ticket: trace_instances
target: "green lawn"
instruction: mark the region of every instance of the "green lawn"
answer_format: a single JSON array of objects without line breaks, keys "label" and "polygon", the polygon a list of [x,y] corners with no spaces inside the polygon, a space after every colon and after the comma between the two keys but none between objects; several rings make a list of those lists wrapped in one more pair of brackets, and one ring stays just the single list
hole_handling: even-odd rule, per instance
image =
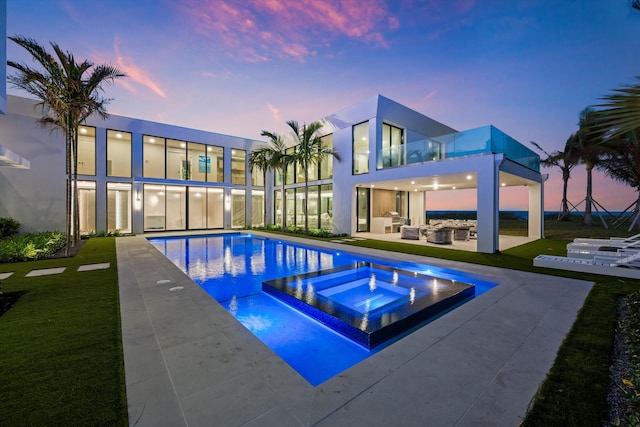
[{"label": "green lawn", "polygon": [[[3,292],[24,292],[16,304],[0,318],[0,370],[2,377],[0,384],[0,425],[92,425],[128,425],[121,338],[116,257],[114,238],[97,238],[88,240],[75,257],[22,263],[0,264],[0,272],[15,271],[14,275],[3,281]],[[65,266],[67,271],[59,275],[25,278],[26,273],[33,269],[47,268]],[[78,265],[109,262],[112,266],[106,270],[76,272]]]},{"label": "green lawn", "polygon": [[[25,292],[17,304],[0,318],[0,398],[0,425],[127,425],[127,413],[119,313],[115,238],[91,238],[74,258],[6,264],[0,264],[0,272],[15,271],[13,276],[3,281],[3,292]],[[640,289],[640,281],[582,274],[532,267],[532,260],[538,253],[564,255],[567,239],[579,236],[632,235],[624,230],[606,230],[599,226],[586,228],[578,223],[558,223],[551,221],[545,225],[547,238],[495,254],[481,254],[402,243],[394,243],[371,240],[347,243],[351,245],[394,251],[590,280],[596,283],[570,332],[560,349],[554,365],[523,425],[528,426],[602,426],[607,418],[606,396],[609,389],[609,370],[617,315],[616,304],[620,297]],[[28,278],[23,275],[32,269],[66,266],[67,270],[61,275]],[[111,262],[111,269],[77,273],[76,269],[80,264]],[[520,221],[510,224],[501,222],[501,232],[517,234],[526,229]]]}]

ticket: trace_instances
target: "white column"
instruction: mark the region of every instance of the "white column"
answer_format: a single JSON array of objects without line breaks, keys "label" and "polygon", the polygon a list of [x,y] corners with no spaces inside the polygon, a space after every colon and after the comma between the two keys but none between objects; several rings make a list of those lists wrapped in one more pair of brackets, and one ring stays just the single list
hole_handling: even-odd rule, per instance
[{"label": "white column", "polygon": [[529,198],[528,209],[528,237],[531,239],[539,239],[544,237],[544,190],[543,183],[534,183],[528,185],[528,194]]},{"label": "white column", "polygon": [[477,215],[478,227],[477,236],[477,251],[484,253],[496,253],[499,249],[499,224],[498,220],[499,208],[499,165],[502,160],[502,156],[498,155],[485,156],[478,162],[477,177]]}]

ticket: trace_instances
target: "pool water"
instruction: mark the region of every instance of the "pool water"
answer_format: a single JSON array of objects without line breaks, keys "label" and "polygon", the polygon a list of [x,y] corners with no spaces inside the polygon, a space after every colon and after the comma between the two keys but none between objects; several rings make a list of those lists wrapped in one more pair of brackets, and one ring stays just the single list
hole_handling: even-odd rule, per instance
[{"label": "pool water", "polygon": [[[341,328],[313,317],[313,313],[277,298],[264,291],[263,286],[272,283],[292,287],[290,296],[305,304],[319,300],[330,300],[331,304],[339,306],[352,317],[366,318],[368,322],[387,309],[402,307],[419,298],[425,291],[414,284],[414,276],[426,275],[440,279],[440,283],[450,281],[472,284],[476,297],[492,288],[496,284],[473,278],[464,273],[411,263],[369,259],[358,255],[315,248],[240,233],[202,236],[151,238],[150,242],[217,301],[248,329],[313,385],[318,385],[370,356],[430,319],[419,319],[420,324],[411,326],[390,338],[384,334],[382,342],[376,341],[372,349],[347,334],[335,332]],[[372,270],[363,275],[355,270],[364,265],[374,269],[375,287],[372,282]],[[407,285],[397,287],[398,271]],[[356,275],[344,281],[344,275]],[[454,302],[453,307],[461,304],[463,300]],[[355,329],[362,329],[361,324]]]}]

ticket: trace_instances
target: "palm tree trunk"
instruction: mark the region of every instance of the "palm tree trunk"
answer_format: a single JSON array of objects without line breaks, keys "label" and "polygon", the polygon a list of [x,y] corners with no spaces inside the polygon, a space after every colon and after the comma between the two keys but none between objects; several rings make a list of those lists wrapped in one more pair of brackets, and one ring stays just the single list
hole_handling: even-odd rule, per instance
[{"label": "palm tree trunk", "polygon": [[636,189],[638,193],[638,196],[636,201],[636,205],[634,209],[633,214],[632,221],[628,230],[628,232],[632,230],[634,226],[638,229],[640,230],[640,187],[637,187]]},{"label": "palm tree trunk", "polygon": [[73,143],[71,156],[72,158],[72,173],[73,189],[72,193],[73,199],[73,238],[72,242],[74,247],[78,245],[80,238],[80,234],[79,230],[80,226],[79,207],[78,180],[77,181],[78,163],[78,148],[77,129],[73,129]]},{"label": "palm tree trunk", "polygon": [[283,167],[282,172],[281,180],[282,182],[281,203],[282,219],[281,217],[282,225],[282,230],[283,232],[286,228],[286,208],[285,187],[286,171],[286,167]]},{"label": "palm tree trunk", "polygon": [[305,181],[305,205],[304,203],[305,209],[305,234],[308,234],[309,229],[308,224],[308,206],[309,202],[308,197],[308,161],[305,160],[304,164],[305,168],[304,167]]},{"label": "palm tree trunk", "polygon": [[592,209],[592,168],[591,164],[586,166],[587,174],[587,189],[585,202],[585,206],[584,225],[593,226],[593,221],[591,213]]},{"label": "palm tree trunk", "polygon": [[264,190],[263,195],[263,227],[266,227],[267,223],[267,207],[266,203],[267,181],[266,175],[267,176],[266,168],[262,167],[263,173],[263,186]]},{"label": "palm tree trunk", "polygon": [[72,191],[71,168],[71,150],[70,135],[65,131],[66,147],[66,215],[65,226],[66,230],[65,252],[65,256],[69,256],[71,243],[72,215]]},{"label": "palm tree trunk", "polygon": [[563,175],[563,185],[562,208],[562,214],[559,220],[564,221],[568,221],[572,218],[570,218],[570,214],[568,206],[567,194],[569,177],[564,174]]}]

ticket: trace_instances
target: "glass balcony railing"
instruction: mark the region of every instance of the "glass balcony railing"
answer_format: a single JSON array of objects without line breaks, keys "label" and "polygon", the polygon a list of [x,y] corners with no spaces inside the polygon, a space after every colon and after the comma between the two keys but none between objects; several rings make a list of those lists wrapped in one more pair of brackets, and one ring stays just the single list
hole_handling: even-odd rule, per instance
[{"label": "glass balcony railing", "polygon": [[411,164],[485,153],[504,153],[507,158],[537,172],[540,172],[540,157],[534,152],[493,126],[483,127],[425,139],[416,139],[403,145],[391,147],[385,150],[378,149],[378,168],[381,169]]}]

